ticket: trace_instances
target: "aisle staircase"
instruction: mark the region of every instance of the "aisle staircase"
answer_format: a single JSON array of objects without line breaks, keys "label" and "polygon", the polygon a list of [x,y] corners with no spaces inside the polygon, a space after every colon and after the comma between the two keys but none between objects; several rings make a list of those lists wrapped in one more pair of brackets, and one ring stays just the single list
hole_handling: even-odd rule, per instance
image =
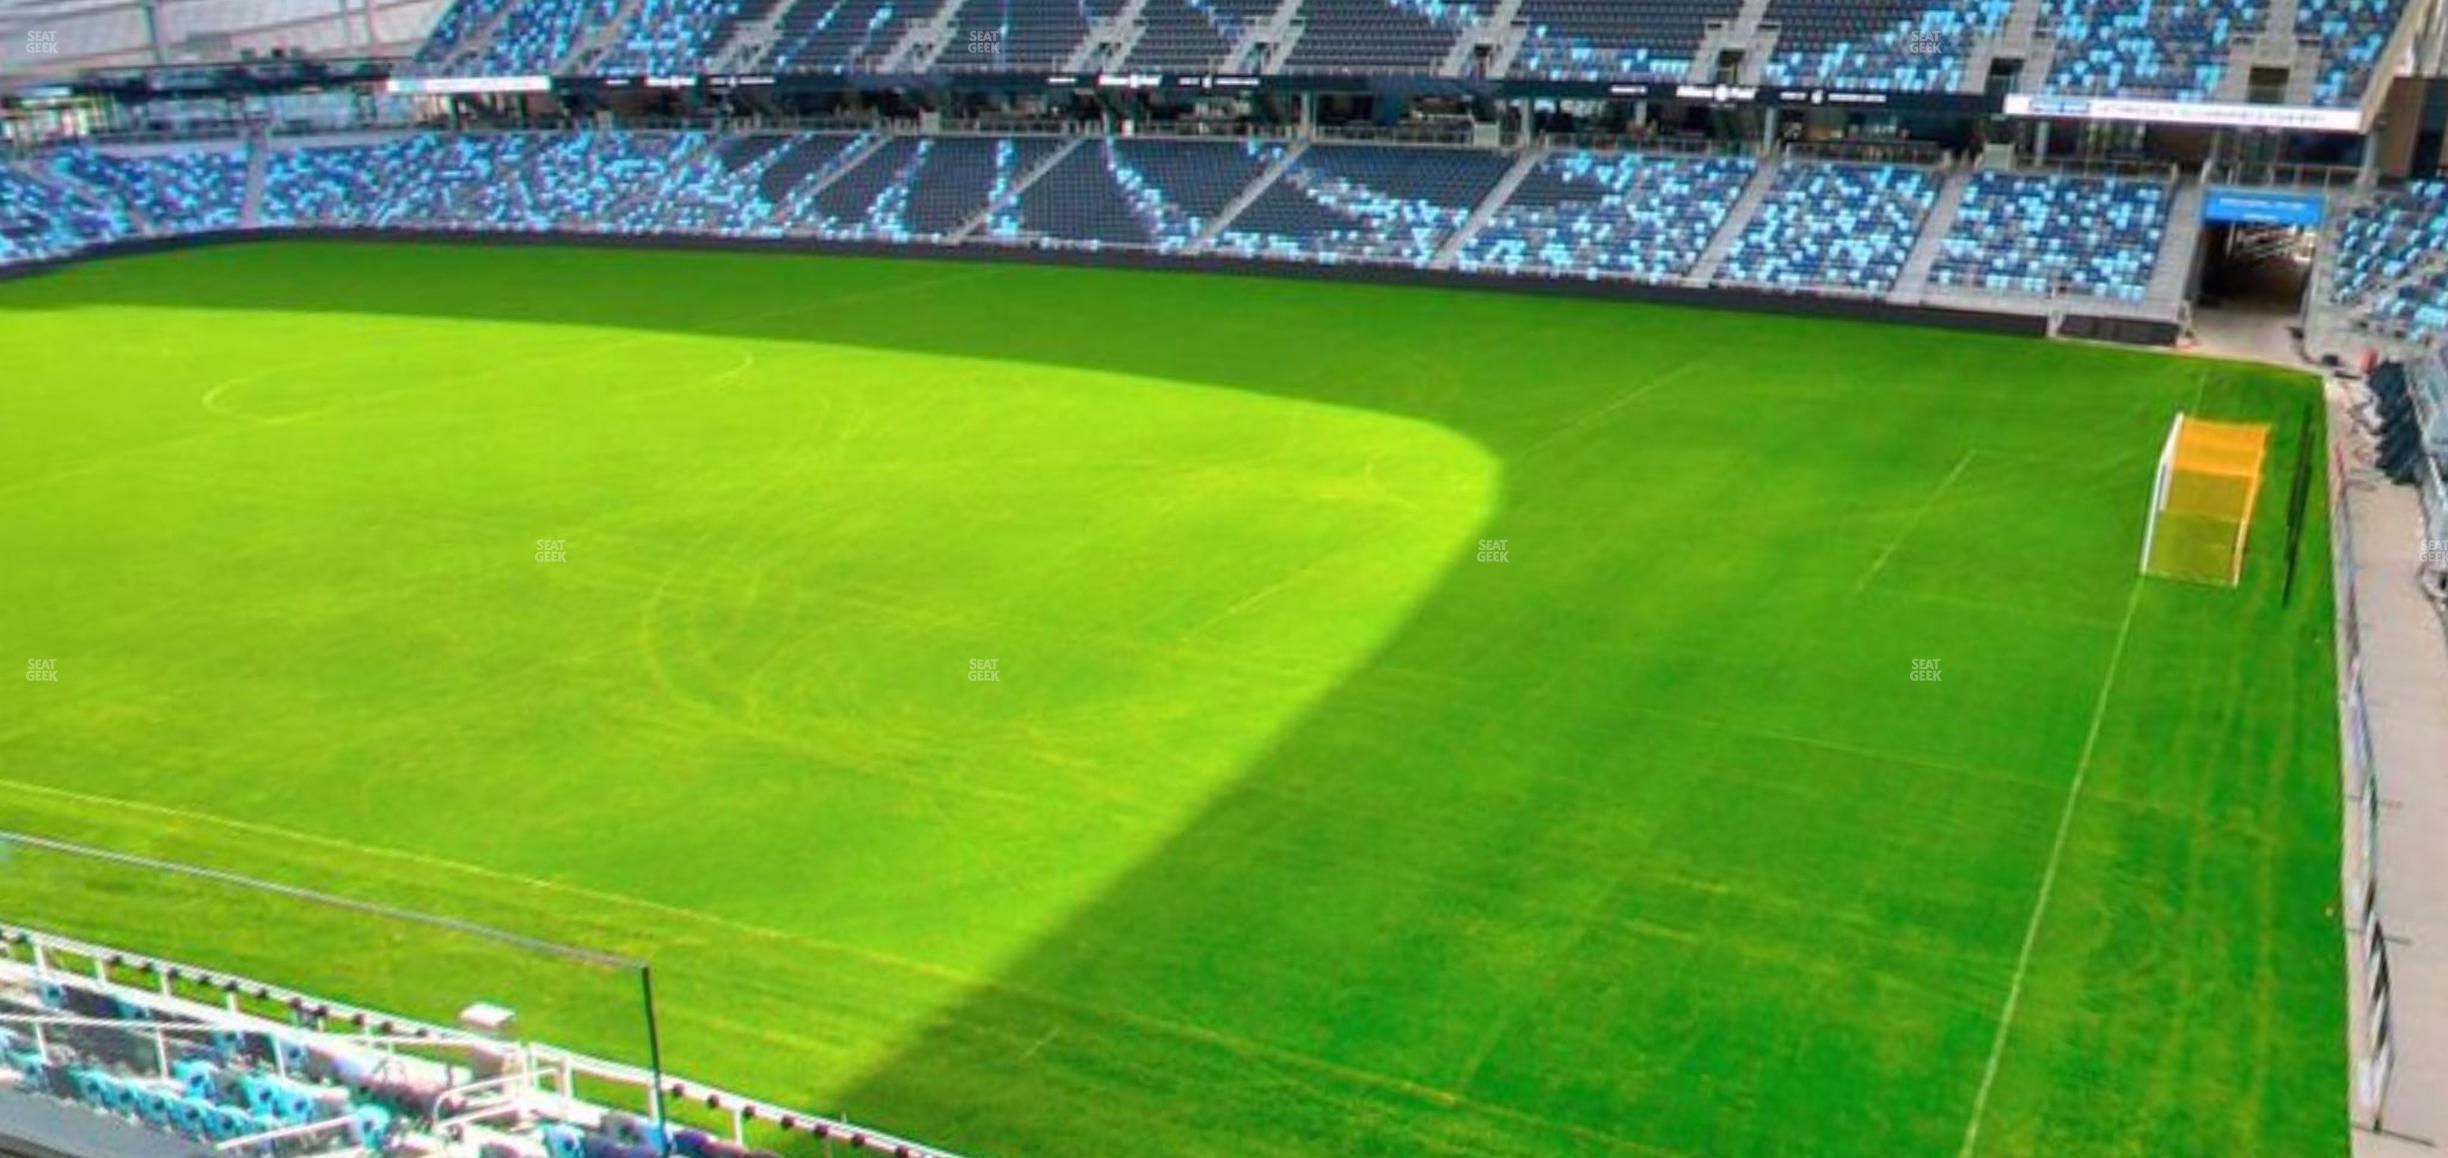
[{"label": "aisle staircase", "polygon": [[1042,162],[1021,175],[1001,196],[990,199],[986,206],[946,238],[948,244],[958,244],[967,240],[991,221],[996,213],[1017,202],[1028,189],[1083,145],[1087,137],[1071,137]]},{"label": "aisle staircase", "polygon": [[1237,218],[1267,190],[1276,184],[1295,165],[1308,149],[1308,141],[1295,143],[1246,189],[1227,205],[1184,251],[1191,253],[1206,253]]},{"label": "aisle staircase", "polygon": [[1548,147],[1542,144],[1524,150],[1503,178],[1480,203],[1460,227],[1437,250],[1429,263],[1431,268],[1446,269],[1454,266],[1459,256],[1487,223],[1512,197],[1518,188],[1548,155]]},{"label": "aisle staircase", "polygon": [[1944,240],[1952,229],[1971,181],[1972,171],[1958,169],[1944,174],[1942,188],[1930,212],[1926,215],[1916,242],[1888,297],[1889,301],[1901,304],[1918,303],[1925,296],[1931,272],[1943,249]]},{"label": "aisle staircase", "polygon": [[1781,165],[1776,157],[1763,157],[1754,173],[1688,276],[1688,284],[1704,286],[1713,282],[1725,258],[1772,189]]}]

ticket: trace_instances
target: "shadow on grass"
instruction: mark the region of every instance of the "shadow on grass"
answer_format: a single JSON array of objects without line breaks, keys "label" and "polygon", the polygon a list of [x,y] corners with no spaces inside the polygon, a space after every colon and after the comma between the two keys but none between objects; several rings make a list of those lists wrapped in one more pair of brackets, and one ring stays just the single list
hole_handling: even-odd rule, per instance
[{"label": "shadow on grass", "polygon": [[[1845,719],[1841,708],[1785,704],[1830,670],[1808,639],[1827,624],[1867,632],[1845,591],[1867,558],[1846,519],[1895,519],[1958,457],[1960,433],[2021,403],[1970,383],[2008,362],[2039,381],[2145,358],[1931,331],[1485,294],[979,264],[354,245],[223,248],[99,265],[0,288],[0,309],[128,305],[439,316],[849,345],[1120,372],[1381,411],[1441,424],[1483,444],[1502,462],[1505,492],[1483,535],[1508,541],[1503,566],[1473,563],[1468,543],[1410,620],[1166,844],[919,1032],[839,1100],[853,1117],[978,1153],[1941,1152],[1960,1132],[2056,799],[2051,769],[1984,766],[1947,774],[1948,753],[1917,748],[1921,720]],[[1915,420],[1848,424],[1863,376],[1883,377],[1927,412]],[[1932,884],[1935,862],[1965,879]]]}]

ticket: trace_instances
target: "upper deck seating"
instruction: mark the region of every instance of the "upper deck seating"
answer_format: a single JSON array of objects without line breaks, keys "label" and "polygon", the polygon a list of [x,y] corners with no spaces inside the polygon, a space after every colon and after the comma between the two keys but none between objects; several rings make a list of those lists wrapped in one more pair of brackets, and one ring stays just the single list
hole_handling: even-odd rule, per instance
[{"label": "upper deck seating", "polygon": [[1304,27],[1285,65],[1285,72],[1368,73],[1432,73],[1452,49],[1464,28],[1478,19],[1478,6],[1468,0],[1305,0],[1301,12]]},{"label": "upper deck seating", "polygon": [[774,41],[761,60],[761,67],[775,71],[839,73],[876,69],[915,22],[933,15],[930,6],[899,0],[794,0],[776,24]]},{"label": "upper deck seating", "polygon": [[606,75],[678,75],[705,72],[719,36],[739,14],[739,0],[641,0],[640,5],[613,35],[605,53],[591,65],[590,71]]},{"label": "upper deck seating", "polygon": [[1271,17],[1279,6],[1272,0],[1147,0],[1139,15],[1144,28],[1125,59],[1126,68],[1189,73],[1223,71],[1230,56],[1253,25]]},{"label": "upper deck seating", "polygon": [[1109,18],[1120,8],[1120,0],[967,0],[960,8],[950,45],[935,60],[935,68],[946,71],[1000,71],[1053,72],[1067,67],[1071,56],[1087,39],[1092,22]]},{"label": "upper deck seating", "polygon": [[2313,103],[2325,106],[2351,106],[2359,103],[2370,86],[2381,55],[2407,11],[2405,0],[2298,0],[2297,35],[2317,37],[2322,49],[2319,73],[2313,84]]},{"label": "upper deck seating", "polygon": [[1979,42],[1996,34],[2012,8],[2012,0],[1771,0],[1764,19],[1780,26],[1774,51],[1761,72],[1767,83],[1911,92],[1944,92],[1965,88],[1965,66]]},{"label": "upper deck seating", "polygon": [[1739,0],[1522,0],[1514,21],[1524,29],[1525,39],[1510,69],[1514,77],[1580,81],[1648,80],[1681,81],[1689,76],[1709,21],[1732,21],[1740,10]]},{"label": "upper deck seating", "polygon": [[2043,0],[2042,27],[2057,37],[2046,87],[2052,93],[2117,96],[2184,101],[2207,101],[2220,85],[2235,37],[2260,30],[2267,13],[2265,0]]}]

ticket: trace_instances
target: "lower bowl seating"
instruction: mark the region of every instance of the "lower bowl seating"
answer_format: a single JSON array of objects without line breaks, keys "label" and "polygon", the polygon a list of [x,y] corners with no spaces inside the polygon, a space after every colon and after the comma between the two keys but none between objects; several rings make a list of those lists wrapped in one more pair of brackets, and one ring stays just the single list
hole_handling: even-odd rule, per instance
[{"label": "lower bowl seating", "polygon": [[1981,172],[1972,177],[1930,276],[1933,284],[1999,293],[2084,296],[2131,302],[2144,299],[2164,239],[2171,196],[2167,182],[2134,179]]},{"label": "lower bowl seating", "polygon": [[1330,263],[1349,261],[1424,266],[1504,177],[1512,162],[1503,155],[1469,150],[1380,146],[1320,146],[1311,148],[1231,223],[1215,243],[1219,249],[1247,256]]},{"label": "lower bowl seating", "polygon": [[1718,282],[1787,290],[1835,290],[1866,294],[1885,294],[1900,274],[1932,206],[1940,183],[1932,171],[1901,165],[1798,161],[1787,163],[1745,229],[1727,253],[1717,275]]},{"label": "lower bowl seating", "polygon": [[1616,277],[1653,281],[1678,279],[1690,273],[1756,169],[1750,157],[1680,157],[1569,151],[1545,157],[1476,233],[1457,261],[1459,268],[1557,276]]}]

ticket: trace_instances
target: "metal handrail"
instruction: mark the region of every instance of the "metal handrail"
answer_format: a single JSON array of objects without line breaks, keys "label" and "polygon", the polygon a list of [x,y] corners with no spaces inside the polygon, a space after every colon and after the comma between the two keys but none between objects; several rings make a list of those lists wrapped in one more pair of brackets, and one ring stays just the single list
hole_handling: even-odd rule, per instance
[{"label": "metal handrail", "polygon": [[1537,140],[1553,148],[1603,152],[1669,154],[1700,156],[1744,156],[1750,152],[1751,141],[1609,133],[1571,132],[1541,134]]},{"label": "metal handrail", "polygon": [[1357,124],[1318,125],[1314,135],[1320,140],[1406,145],[1468,145],[1472,143],[1472,129],[1466,125],[1438,125],[1416,124],[1385,126]]},{"label": "metal handrail", "polygon": [[[839,1116],[829,1117],[791,1109],[714,1086],[665,1074],[659,1089],[653,1071],[536,1042],[512,1044],[459,1029],[319,998],[285,987],[153,956],[52,934],[20,925],[0,922],[0,945],[27,945],[34,953],[31,965],[0,955],[0,972],[23,971],[39,979],[103,988],[131,1003],[207,1025],[224,1024],[274,1036],[325,1038],[354,1047],[367,1044],[354,1037],[301,1026],[271,1023],[243,1012],[235,1006],[239,992],[317,1017],[384,1029],[387,1035],[410,1039],[418,1048],[451,1048],[495,1056],[511,1051],[524,1061],[524,1074],[541,1078],[546,1063],[565,1076],[576,1073],[659,1095],[690,1099],[733,1118],[735,1141],[742,1140],[746,1122],[764,1121],[786,1131],[803,1131],[823,1140],[900,1158],[961,1158],[955,1153],[853,1123]],[[168,992],[172,980],[185,980],[224,991],[230,1006],[218,1009]],[[164,990],[158,994],[110,980],[105,965],[143,972],[160,979]],[[90,978],[56,970],[48,961],[52,953],[93,961],[96,975]],[[573,1105],[597,1105],[577,1099],[566,1085],[559,1097]],[[175,1029],[157,1023],[146,1026],[148,1032]]]}]

